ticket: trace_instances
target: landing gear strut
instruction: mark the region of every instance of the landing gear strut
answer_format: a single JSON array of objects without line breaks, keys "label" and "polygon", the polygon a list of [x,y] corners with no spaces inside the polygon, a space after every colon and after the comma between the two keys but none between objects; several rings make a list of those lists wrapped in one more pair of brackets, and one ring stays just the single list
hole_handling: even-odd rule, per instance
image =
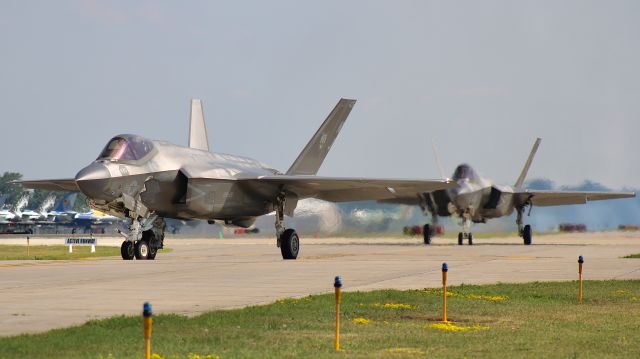
[{"label": "landing gear strut", "polygon": [[284,216],[284,207],[286,198],[283,193],[276,198],[275,203],[276,214],[275,215],[275,225],[277,240],[277,246],[281,249],[282,259],[289,260],[296,259],[299,252],[299,237],[294,229],[285,229],[283,222]]},{"label": "landing gear strut", "polygon": [[523,238],[524,245],[532,245],[532,230],[530,225],[523,225],[522,217],[525,206],[521,206],[516,208],[517,214],[516,219],[516,223],[518,227],[518,231],[519,235]]}]

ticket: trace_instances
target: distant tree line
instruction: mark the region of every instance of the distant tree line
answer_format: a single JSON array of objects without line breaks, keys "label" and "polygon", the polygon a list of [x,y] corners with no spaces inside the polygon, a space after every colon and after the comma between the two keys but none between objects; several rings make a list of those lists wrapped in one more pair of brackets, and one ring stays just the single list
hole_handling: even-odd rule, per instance
[{"label": "distant tree line", "polygon": [[[26,193],[30,193],[30,197],[27,208],[34,209],[38,209],[47,198],[51,195],[55,195],[56,202],[62,198],[67,192],[59,191],[37,190],[25,189],[19,184],[12,182],[22,180],[23,176],[21,173],[15,172],[4,172],[0,178],[0,196],[7,195],[5,203],[6,206],[13,207],[20,198]],[[73,210],[79,212],[86,212],[89,208],[86,203],[86,196],[80,192],[74,205]]]}]

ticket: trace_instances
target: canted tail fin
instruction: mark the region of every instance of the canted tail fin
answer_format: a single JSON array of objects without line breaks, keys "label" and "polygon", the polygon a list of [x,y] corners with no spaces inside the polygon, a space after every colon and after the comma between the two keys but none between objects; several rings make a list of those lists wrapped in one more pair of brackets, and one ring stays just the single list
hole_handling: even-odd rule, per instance
[{"label": "canted tail fin", "polygon": [[537,138],[535,142],[527,160],[523,169],[514,186],[515,188],[522,187],[533,159],[536,153],[538,148],[541,141],[541,138]]},{"label": "canted tail fin", "polygon": [[55,206],[52,211],[61,212],[66,212],[71,211],[74,207],[76,199],[77,199],[78,193],[72,192],[64,195]]},{"label": "canted tail fin", "polygon": [[198,99],[192,99],[191,102],[190,123],[189,138],[189,147],[200,150],[209,151],[208,137],[203,113],[202,101]]},{"label": "canted tail fin", "polygon": [[341,99],[299,155],[295,161],[286,173],[288,175],[315,175],[318,171],[352,109],[355,104],[356,100],[348,99]]},{"label": "canted tail fin", "polygon": [[439,155],[437,151],[435,143],[432,138],[432,147],[436,163],[438,170],[440,174],[441,179],[449,179],[446,176],[441,163]]}]

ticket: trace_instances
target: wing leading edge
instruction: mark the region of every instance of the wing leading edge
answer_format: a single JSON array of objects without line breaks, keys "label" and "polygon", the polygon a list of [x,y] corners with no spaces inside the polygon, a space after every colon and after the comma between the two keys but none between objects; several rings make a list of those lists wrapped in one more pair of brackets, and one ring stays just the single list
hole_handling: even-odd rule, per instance
[{"label": "wing leading edge", "polygon": [[305,198],[316,198],[328,201],[335,202],[370,200],[377,200],[402,197],[421,192],[450,188],[454,187],[455,183],[445,180],[386,179],[329,177],[313,176],[296,176],[280,175],[278,176],[264,176],[253,179],[246,179],[240,180],[255,186],[272,186],[294,194],[300,199]]},{"label": "wing leading edge", "polygon": [[24,188],[58,191],[77,192],[81,192],[77,185],[75,179],[52,179],[50,180],[36,180],[16,181],[15,183],[21,184]]},{"label": "wing leading edge", "polygon": [[522,204],[529,202],[535,206],[556,206],[563,205],[584,204],[588,201],[592,201],[614,199],[631,198],[635,197],[635,192],[595,192],[587,191],[583,192],[575,191],[558,191],[536,190],[523,190],[525,191],[515,193],[516,199],[517,202]]}]

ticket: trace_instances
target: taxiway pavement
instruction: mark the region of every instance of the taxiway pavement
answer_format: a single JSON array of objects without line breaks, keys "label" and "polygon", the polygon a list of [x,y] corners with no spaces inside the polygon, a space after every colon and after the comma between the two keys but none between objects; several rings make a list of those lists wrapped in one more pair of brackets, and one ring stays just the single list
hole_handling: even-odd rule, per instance
[{"label": "taxiway pavement", "polygon": [[[449,264],[448,284],[481,284],[503,282],[552,281],[577,279],[577,256],[585,256],[584,279],[640,279],[640,259],[622,259],[626,255],[640,252],[640,233],[605,232],[601,233],[548,235],[535,237],[533,246],[524,246],[520,238],[476,239],[473,246],[458,246],[455,240],[435,237],[433,245],[424,246],[419,238],[386,238],[366,239],[338,238],[302,239],[300,257],[295,261],[283,261],[273,239],[167,239],[165,244],[174,252],[159,254],[155,261],[124,261],[116,257],[74,261],[0,261],[0,335],[4,336],[45,331],[51,329],[81,324],[89,320],[123,314],[134,315],[140,314],[143,302],[150,301],[156,313],[173,313],[192,315],[214,309],[239,307],[273,302],[278,299],[332,291],[333,276],[342,275],[345,291],[370,290],[385,288],[414,289],[439,286],[441,279],[440,266],[445,261]],[[30,243],[63,243],[63,238],[34,239]],[[120,238],[104,238],[98,243],[120,243]],[[0,244],[8,244],[14,240],[0,238]]]}]

